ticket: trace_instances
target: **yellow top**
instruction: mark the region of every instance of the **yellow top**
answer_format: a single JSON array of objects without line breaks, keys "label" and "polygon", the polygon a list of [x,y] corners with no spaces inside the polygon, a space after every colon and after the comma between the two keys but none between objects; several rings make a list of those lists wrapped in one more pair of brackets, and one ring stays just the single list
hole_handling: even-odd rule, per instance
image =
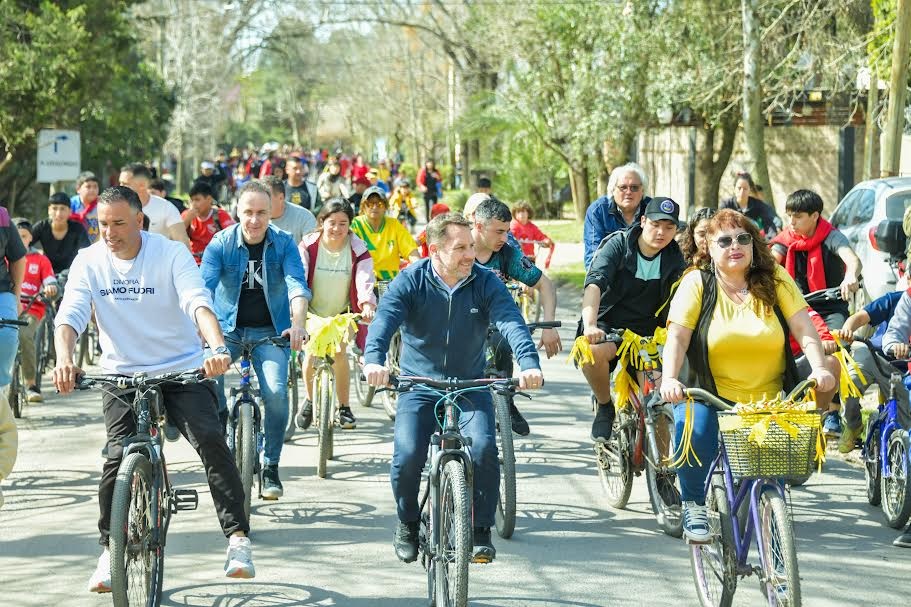
[{"label": "yellow top", "polygon": [[379,230],[374,230],[366,216],[361,215],[354,218],[351,227],[352,231],[365,242],[373,259],[376,278],[382,280],[390,280],[398,274],[400,266],[400,260],[406,259],[411,252],[417,250],[417,244],[406,228],[398,220],[384,217]]},{"label": "yellow top", "polygon": [[404,195],[402,191],[398,189],[396,190],[389,199],[389,207],[396,216],[399,212],[408,211],[414,214],[415,212],[415,200],[413,194]]},{"label": "yellow top", "polygon": [[[784,332],[773,310],[766,310],[750,295],[743,304],[734,303],[721,286],[717,285],[718,298],[708,333],[708,362],[720,397],[737,402],[747,402],[765,397],[773,399],[782,388],[785,365],[784,352]],[[684,277],[670,305],[668,321],[695,330],[701,308],[703,287],[701,273],[693,270]],[[807,305],[793,280],[781,266],[776,266],[777,277],[781,280],[777,288],[778,304],[785,318],[789,319]]]}]

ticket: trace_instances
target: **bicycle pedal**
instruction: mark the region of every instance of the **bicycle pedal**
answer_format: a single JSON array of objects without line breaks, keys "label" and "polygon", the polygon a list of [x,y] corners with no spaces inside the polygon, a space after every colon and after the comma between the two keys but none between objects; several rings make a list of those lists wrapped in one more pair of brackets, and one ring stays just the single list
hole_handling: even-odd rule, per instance
[{"label": "bicycle pedal", "polygon": [[199,501],[198,492],[193,489],[173,489],[172,512],[183,511],[192,511],[198,508]]}]

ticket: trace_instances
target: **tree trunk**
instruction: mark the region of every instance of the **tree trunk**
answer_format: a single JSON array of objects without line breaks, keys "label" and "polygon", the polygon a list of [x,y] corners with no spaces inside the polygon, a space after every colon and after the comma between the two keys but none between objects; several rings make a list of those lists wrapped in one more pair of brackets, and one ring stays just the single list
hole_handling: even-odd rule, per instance
[{"label": "tree trunk", "polygon": [[[734,142],[738,125],[736,119],[731,116],[718,125],[708,125],[702,130],[705,134],[705,142],[703,148],[697,152],[696,205],[712,208],[717,208],[720,198],[720,187],[734,147]],[[721,146],[716,155],[715,147],[716,135],[720,130]]]},{"label": "tree trunk", "polygon": [[881,177],[898,175],[900,167],[901,142],[905,124],[905,110],[907,79],[909,60],[909,39],[911,39],[911,0],[898,0],[896,11],[896,18],[891,70],[885,146],[881,159]]},{"label": "tree trunk", "polygon": [[586,159],[584,157],[577,159],[576,163],[569,164],[570,176],[570,182],[574,207],[577,221],[581,223],[584,220],[587,209],[591,201],[589,185],[589,174]]},{"label": "tree trunk", "polygon": [[[480,164],[480,142],[477,138],[469,140],[468,145],[470,154],[473,164]],[[476,177],[473,173],[469,172],[468,175],[467,189],[471,190],[475,190],[477,186],[477,181]]]},{"label": "tree trunk", "polygon": [[461,176],[460,189],[470,189],[470,169],[474,158],[470,158],[468,141],[461,139],[459,144],[460,148],[460,162],[461,166],[460,173]]},{"label": "tree trunk", "polygon": [[877,140],[878,130],[875,115],[876,109],[878,105],[879,89],[878,84],[879,78],[871,65],[871,78],[868,93],[867,105],[865,115],[865,126],[864,145],[863,168],[862,179],[867,180],[872,179],[874,175],[874,152]]},{"label": "tree trunk", "polygon": [[744,56],[743,61],[744,70],[743,85],[743,117],[744,131],[748,154],[751,161],[756,182],[764,188],[766,202],[774,208],[773,192],[769,177],[764,141],[764,131],[765,125],[762,118],[761,107],[762,94],[760,84],[760,35],[757,4],[759,0],[741,0],[743,17]]}]

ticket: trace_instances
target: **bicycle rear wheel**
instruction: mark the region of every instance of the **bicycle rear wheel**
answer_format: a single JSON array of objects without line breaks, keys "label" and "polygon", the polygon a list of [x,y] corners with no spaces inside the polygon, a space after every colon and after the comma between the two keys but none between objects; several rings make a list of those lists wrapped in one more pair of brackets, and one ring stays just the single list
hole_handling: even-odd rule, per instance
[{"label": "bicycle rear wheel", "polygon": [[112,501],[110,541],[112,598],[115,607],[156,607],[161,602],[164,557],[162,545],[152,546],[152,534],[157,522],[153,518],[152,465],[143,454],[134,452],[127,456],[120,465],[115,483]]},{"label": "bicycle rear wheel", "polygon": [[440,480],[440,506],[439,537],[440,543],[436,548],[436,607],[466,607],[468,603],[468,571],[472,548],[471,503],[463,466],[459,460],[448,460],[443,468]]},{"label": "bicycle rear wheel", "polygon": [[253,483],[256,467],[256,441],[254,425],[253,402],[243,401],[238,404],[238,416],[235,424],[235,459],[244,491],[244,508],[248,521],[250,515]]},{"label": "bicycle rear wheel", "polygon": [[706,498],[706,502],[712,534],[711,542],[704,544],[691,544],[690,549],[691,565],[698,596],[702,607],[731,607],[737,583],[735,550],[732,519],[723,482],[716,477],[713,481]]},{"label": "bicycle rear wheel", "polygon": [[288,442],[292,439],[296,429],[295,418],[299,409],[299,390],[300,368],[298,364],[298,353],[292,351],[289,358],[288,369],[288,378],[287,382],[288,390],[289,416],[284,438],[284,442]]},{"label": "bicycle rear wheel", "polygon": [[86,343],[87,345],[85,353],[87,364],[92,365],[96,363],[96,348],[98,344],[98,338],[97,329],[94,324],[95,323],[90,322],[84,334],[86,337]]},{"label": "bicycle rear wheel", "polygon": [[899,429],[892,432],[889,438],[886,456],[890,475],[881,477],[882,508],[887,525],[896,529],[903,528],[911,515],[911,475],[909,469],[909,437],[907,431]]},{"label": "bicycle rear wheel", "polygon": [[324,370],[317,373],[315,383],[316,387],[314,392],[317,396],[317,401],[313,404],[318,418],[318,451],[317,476],[325,479],[328,461],[332,456],[332,447],[333,435],[332,431],[333,417],[333,388],[330,374]]},{"label": "bicycle rear wheel", "polygon": [[77,345],[77,365],[79,368],[83,368],[87,362],[88,338],[88,334],[89,328],[87,327],[80,336]]},{"label": "bicycle rear wheel", "polygon": [[866,435],[869,439],[869,443],[865,442],[865,447],[863,455],[864,463],[866,492],[869,504],[878,507],[881,503],[881,438],[879,428],[879,416],[875,414],[868,419],[866,431]]},{"label": "bicycle rear wheel", "polygon": [[[395,375],[400,374],[399,359],[401,348],[401,334],[397,331],[393,336],[390,342],[389,351],[387,359],[390,374]],[[384,409],[391,420],[395,420],[397,405],[397,392],[393,390],[387,390],[382,393]]]},{"label": "bicycle rear wheel", "polygon": [[761,588],[768,599],[770,606],[797,607],[801,604],[801,592],[796,547],[792,524],[785,500],[775,488],[764,488],[760,496],[759,505],[760,527],[756,538],[763,545],[764,558],[761,564],[763,576],[760,580]]},{"label": "bicycle rear wheel", "polygon": [[47,368],[48,357],[46,352],[45,325],[44,321],[39,321],[35,337],[35,385],[39,391],[41,390],[43,374]]},{"label": "bicycle rear wheel", "polygon": [[11,382],[9,390],[9,401],[12,412],[15,418],[21,418],[27,401],[27,396],[25,393],[25,388],[22,384],[21,375],[21,367],[19,355],[17,353],[11,375]]},{"label": "bicycle rear wheel", "polygon": [[497,532],[501,538],[508,539],[514,534],[516,513],[516,481],[515,458],[509,403],[506,396],[494,393],[493,398],[497,420],[497,433],[500,463],[500,473],[499,496],[495,518]]},{"label": "bicycle rear wheel", "polygon": [[595,448],[599,476],[607,503],[612,507],[618,509],[624,508],[628,502],[631,492],[634,475],[628,446],[629,442],[625,433],[620,427],[623,420],[629,416],[623,411],[619,411],[615,418],[611,438],[605,443],[596,443]]},{"label": "bicycle rear wheel", "polygon": [[348,358],[350,373],[354,387],[355,395],[359,404],[366,407],[372,406],[372,400],[373,394],[370,388],[362,378],[362,371],[358,357],[353,347],[348,349]]},{"label": "bicycle rear wheel", "polygon": [[678,538],[682,536],[682,501],[676,473],[665,465],[667,458],[672,458],[676,451],[674,418],[670,411],[663,407],[655,410],[654,426],[656,434],[655,441],[659,451],[650,455],[645,467],[646,479],[651,505],[660,527],[666,534]]}]

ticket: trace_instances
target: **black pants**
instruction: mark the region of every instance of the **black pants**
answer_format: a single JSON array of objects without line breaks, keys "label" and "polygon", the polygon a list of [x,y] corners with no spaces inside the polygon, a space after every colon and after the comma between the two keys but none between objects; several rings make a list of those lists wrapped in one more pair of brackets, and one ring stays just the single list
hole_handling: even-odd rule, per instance
[{"label": "black pants", "polygon": [[428,187],[428,193],[425,193],[423,198],[425,205],[425,218],[428,223],[431,217],[430,216],[431,207],[439,201],[436,194],[436,187],[433,192],[431,195]]},{"label": "black pants", "polygon": [[512,378],[513,374],[513,353],[509,344],[505,337],[498,331],[494,331],[488,338],[488,343],[494,354],[494,367],[507,378]]},{"label": "black pants", "polygon": [[[211,382],[184,385],[170,384],[162,387],[163,400],[170,423],[176,427],[200,455],[221,526],[226,537],[237,531],[249,532],[249,525],[244,510],[244,492],[238,472],[226,443],[216,410],[216,396]],[[117,473],[123,454],[123,439],[136,433],[136,424],[132,408],[133,390],[105,392],[103,399],[103,411],[108,441],[108,458],[104,464],[99,489],[100,516],[98,525],[101,545],[107,545],[110,532],[111,505]]]}]

